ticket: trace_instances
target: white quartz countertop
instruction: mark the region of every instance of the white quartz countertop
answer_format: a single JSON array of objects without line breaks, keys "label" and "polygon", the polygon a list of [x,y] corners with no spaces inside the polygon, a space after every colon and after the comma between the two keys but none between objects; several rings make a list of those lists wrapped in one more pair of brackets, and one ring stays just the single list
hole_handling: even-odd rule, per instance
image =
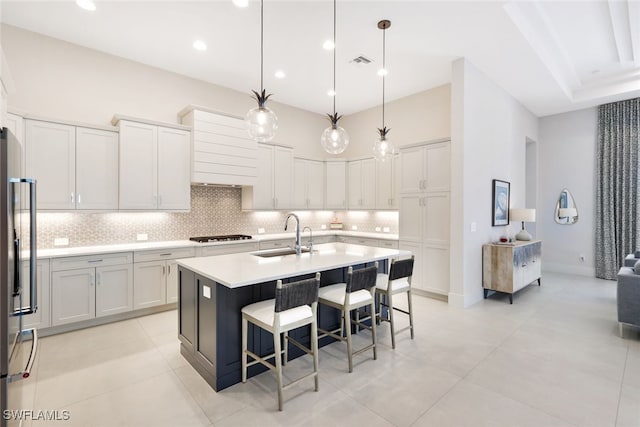
[{"label": "white quartz countertop", "polygon": [[[373,247],[341,243],[316,244],[312,253],[304,253],[299,256],[295,254],[265,258],[257,256],[252,253],[243,253],[182,259],[177,261],[179,265],[230,288],[234,288],[322,271],[402,256],[403,257],[412,255],[409,251]],[[266,250],[261,252],[274,252]]]},{"label": "white quartz countertop", "polygon": [[[89,255],[122,252],[189,247],[220,246],[232,244],[246,243],[284,239],[295,239],[295,233],[278,233],[276,234],[270,234],[254,235],[251,240],[238,240],[232,241],[200,243],[187,240],[166,241],[158,242],[141,242],[121,244],[101,245],[39,249],[37,255],[38,258],[56,258],[60,257]],[[331,235],[373,238],[383,240],[398,240],[398,234],[364,232],[335,230],[320,230],[312,232],[314,236],[322,236]],[[304,233],[304,240],[306,243],[306,237],[309,233]]]}]

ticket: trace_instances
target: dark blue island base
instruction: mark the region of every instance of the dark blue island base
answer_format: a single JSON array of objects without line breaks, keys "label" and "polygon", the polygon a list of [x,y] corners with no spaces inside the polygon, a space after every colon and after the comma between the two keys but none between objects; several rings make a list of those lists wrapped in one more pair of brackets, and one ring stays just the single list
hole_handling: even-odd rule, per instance
[{"label": "dark blue island base", "polygon": [[[220,391],[241,381],[241,308],[249,304],[268,299],[274,298],[276,281],[272,281],[235,288],[230,288],[197,274],[185,267],[179,266],[179,339],[181,343],[180,352],[213,389]],[[274,353],[272,334],[249,324],[249,349],[261,356]],[[338,310],[322,305],[318,305],[318,327],[327,330],[332,330],[340,327],[340,314]],[[321,272],[321,286],[323,286],[346,281],[347,268],[338,268]],[[308,347],[310,343],[310,327],[306,326],[290,332],[290,335]],[[263,365],[257,364],[249,368],[248,376],[251,377],[267,370]],[[294,346],[289,346],[289,360],[306,354]],[[284,283],[314,277],[314,273],[283,279]],[[318,346],[323,346],[335,341],[332,337],[323,337]],[[387,271],[387,260],[378,261],[380,272]],[[353,265],[354,269],[366,267],[374,263]]]}]

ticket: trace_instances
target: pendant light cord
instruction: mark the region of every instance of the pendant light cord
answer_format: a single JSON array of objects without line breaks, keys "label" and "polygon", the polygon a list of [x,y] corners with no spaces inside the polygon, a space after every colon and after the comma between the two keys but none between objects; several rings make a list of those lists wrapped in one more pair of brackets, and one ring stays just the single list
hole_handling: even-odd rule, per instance
[{"label": "pendant light cord", "polygon": [[261,93],[263,90],[263,64],[264,42],[263,20],[263,18],[264,0],[261,0],[261,14],[260,18],[261,28],[261,78],[260,76],[261,82]]},{"label": "pendant light cord", "polygon": [[334,45],[333,52],[333,112],[335,117],[336,109],[336,64],[336,7],[336,0],[334,0],[333,17],[333,41]]},{"label": "pendant light cord", "polygon": [[387,71],[386,68],[386,27],[383,30],[383,62],[382,91],[382,102],[383,100],[382,109],[382,127],[385,128],[385,80]]}]

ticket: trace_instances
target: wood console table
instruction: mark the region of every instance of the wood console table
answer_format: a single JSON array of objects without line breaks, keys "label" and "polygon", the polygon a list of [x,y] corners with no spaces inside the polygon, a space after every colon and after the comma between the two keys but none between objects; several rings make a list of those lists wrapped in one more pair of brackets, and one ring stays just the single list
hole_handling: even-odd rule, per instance
[{"label": "wood console table", "polygon": [[541,285],[541,250],[542,242],[538,240],[531,241],[518,241],[506,244],[493,243],[483,245],[483,278],[484,298],[487,298],[488,292],[490,290],[509,294],[510,303],[513,304],[513,294],[536,280]]}]

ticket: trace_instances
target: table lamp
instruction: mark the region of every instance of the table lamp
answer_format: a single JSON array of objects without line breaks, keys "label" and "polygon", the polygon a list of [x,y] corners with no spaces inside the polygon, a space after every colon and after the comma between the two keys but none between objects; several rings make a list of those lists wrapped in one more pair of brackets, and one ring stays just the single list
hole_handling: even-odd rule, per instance
[{"label": "table lamp", "polygon": [[515,209],[515,208],[510,210],[510,219],[516,221],[522,222],[522,230],[515,236],[516,240],[527,241],[531,240],[532,238],[531,234],[526,231],[524,223],[527,222],[535,222],[535,209],[522,209],[524,208]]}]

